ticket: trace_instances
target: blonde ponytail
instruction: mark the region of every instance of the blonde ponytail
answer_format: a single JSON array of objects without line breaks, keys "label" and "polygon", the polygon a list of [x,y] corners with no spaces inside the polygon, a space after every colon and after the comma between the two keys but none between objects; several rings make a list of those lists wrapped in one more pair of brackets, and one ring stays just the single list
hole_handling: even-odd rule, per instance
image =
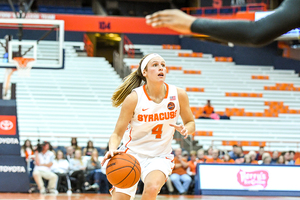
[{"label": "blonde ponytail", "polygon": [[[132,91],[134,89],[140,86],[141,86],[143,80],[146,84],[146,79],[143,75],[141,71],[141,65],[142,61],[149,55],[145,55],[140,61],[138,69],[133,72],[127,76],[123,79],[123,83],[118,87],[112,96],[112,104],[114,107],[118,107],[122,104],[125,99]],[[147,67],[144,69],[147,70]]]}]

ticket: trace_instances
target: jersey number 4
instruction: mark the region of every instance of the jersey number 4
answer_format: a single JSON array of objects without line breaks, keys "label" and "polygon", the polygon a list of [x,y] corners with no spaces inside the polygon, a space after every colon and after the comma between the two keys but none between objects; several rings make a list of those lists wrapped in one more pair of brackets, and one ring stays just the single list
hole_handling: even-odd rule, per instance
[{"label": "jersey number 4", "polygon": [[157,136],[154,138],[158,139],[161,139],[162,132],[163,124],[159,124],[155,126],[152,130],[152,134],[155,134]]}]

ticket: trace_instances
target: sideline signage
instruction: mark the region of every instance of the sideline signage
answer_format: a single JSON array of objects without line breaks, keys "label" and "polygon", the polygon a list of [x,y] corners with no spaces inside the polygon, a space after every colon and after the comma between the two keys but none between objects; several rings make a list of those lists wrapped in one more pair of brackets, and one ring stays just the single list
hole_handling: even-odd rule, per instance
[{"label": "sideline signage", "polygon": [[29,176],[26,167],[26,163],[25,158],[18,156],[9,156],[1,155],[0,158],[0,192],[28,192],[29,188]]},{"label": "sideline signage", "polygon": [[16,116],[0,115],[0,135],[16,135]]},{"label": "sideline signage", "polygon": [[300,177],[300,166],[290,165],[257,165],[219,164],[197,164],[196,189],[197,194],[210,195],[246,195],[255,196],[259,195],[266,196],[300,196],[300,184],[296,184]]},{"label": "sideline signage", "polygon": [[28,192],[29,188],[29,176],[27,170],[25,158],[21,157],[20,154],[19,133],[18,130],[17,117],[16,100],[0,100],[0,192]]},{"label": "sideline signage", "polygon": [[20,146],[18,125],[17,121],[16,102],[15,100],[0,100],[0,156],[5,155],[13,155],[20,156]]}]

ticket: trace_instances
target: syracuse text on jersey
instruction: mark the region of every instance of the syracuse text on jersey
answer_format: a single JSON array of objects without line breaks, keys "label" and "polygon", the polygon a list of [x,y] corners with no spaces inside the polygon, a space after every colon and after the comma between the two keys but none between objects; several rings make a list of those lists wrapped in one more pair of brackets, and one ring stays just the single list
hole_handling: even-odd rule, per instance
[{"label": "syracuse text on jersey", "polygon": [[157,121],[161,121],[170,119],[174,119],[177,115],[177,110],[174,111],[166,112],[150,114],[140,114],[137,116],[138,120],[139,121],[150,122]]}]

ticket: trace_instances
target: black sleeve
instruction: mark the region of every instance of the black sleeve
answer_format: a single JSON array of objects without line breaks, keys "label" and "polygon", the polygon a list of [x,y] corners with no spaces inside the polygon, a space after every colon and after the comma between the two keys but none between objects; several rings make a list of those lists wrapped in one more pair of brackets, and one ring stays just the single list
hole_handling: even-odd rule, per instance
[{"label": "black sleeve", "polygon": [[236,44],[250,46],[261,46],[267,44],[271,42],[276,38],[294,28],[300,27],[300,0],[285,0],[272,14],[258,21],[227,20],[212,20],[208,19],[200,18],[194,21],[191,27],[191,31],[195,33],[205,34],[220,40]]}]

